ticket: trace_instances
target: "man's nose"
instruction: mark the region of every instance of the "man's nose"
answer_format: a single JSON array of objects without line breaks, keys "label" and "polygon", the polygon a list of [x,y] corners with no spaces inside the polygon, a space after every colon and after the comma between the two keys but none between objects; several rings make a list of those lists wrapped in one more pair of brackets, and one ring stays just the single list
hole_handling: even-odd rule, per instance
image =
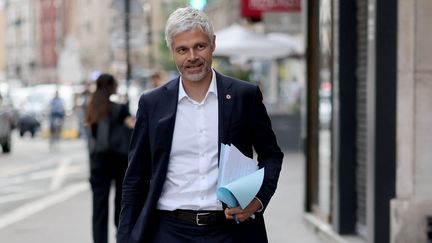
[{"label": "man's nose", "polygon": [[191,49],[189,50],[188,59],[192,61],[197,59],[198,56],[197,55],[196,51],[193,49]]}]

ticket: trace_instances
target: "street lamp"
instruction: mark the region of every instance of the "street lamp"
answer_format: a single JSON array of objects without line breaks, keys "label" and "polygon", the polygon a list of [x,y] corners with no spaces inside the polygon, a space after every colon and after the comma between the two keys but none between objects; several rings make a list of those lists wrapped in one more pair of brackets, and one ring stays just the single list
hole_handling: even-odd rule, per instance
[{"label": "street lamp", "polygon": [[125,32],[125,40],[126,68],[126,87],[130,87],[131,77],[131,72],[130,53],[130,0],[124,0],[125,12],[125,20],[124,24]]}]

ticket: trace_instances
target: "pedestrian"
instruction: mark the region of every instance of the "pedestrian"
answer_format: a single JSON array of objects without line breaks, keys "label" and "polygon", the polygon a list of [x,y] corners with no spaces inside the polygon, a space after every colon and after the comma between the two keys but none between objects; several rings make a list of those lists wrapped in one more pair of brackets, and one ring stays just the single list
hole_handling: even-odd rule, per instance
[{"label": "pedestrian", "polygon": [[[276,141],[269,117],[262,101],[262,93],[256,85],[225,76],[212,69],[212,55],[215,49],[215,38],[211,23],[204,13],[189,7],[178,9],[171,14],[165,27],[166,43],[172,54],[180,76],[170,81],[158,88],[141,96],[137,114],[137,122],[132,137],[129,153],[129,163],[123,185],[122,208],[118,233],[118,243],[141,242],[204,242],[208,243],[267,242],[263,213],[275,191],[281,167],[283,155]],[[216,196],[218,169],[218,152],[221,143],[234,145],[245,155],[252,158],[254,149],[258,156],[258,165],[265,168],[264,180],[259,191],[247,207],[228,208],[219,201]],[[233,215],[238,216],[239,225],[233,219]]]},{"label": "pedestrian", "polygon": [[50,113],[49,117],[50,139],[50,149],[53,149],[57,142],[59,141],[65,117],[65,111],[63,99],[59,96],[59,92],[57,89],[54,96],[51,100],[49,105]]},{"label": "pedestrian", "polygon": [[[127,166],[127,150],[121,151],[116,148],[120,146],[110,144],[114,136],[128,136],[127,130],[121,128],[131,129],[134,125],[134,118],[129,114],[128,106],[114,103],[110,101],[110,96],[116,93],[117,87],[117,82],[113,76],[109,74],[101,74],[96,81],[96,90],[89,100],[86,116],[86,124],[89,131],[90,173],[90,181],[92,192],[92,227],[93,239],[95,243],[108,243],[108,224],[109,198],[111,183],[115,183],[114,212],[114,222],[116,227],[118,226],[122,187],[122,183]],[[127,146],[129,141],[124,141],[123,144]]]},{"label": "pedestrian", "polygon": [[84,85],[84,90],[80,93],[77,99],[78,115],[78,119],[79,125],[78,123],[79,131],[79,137],[85,139],[87,138],[87,132],[85,126],[85,118],[87,113],[87,109],[90,97],[92,93],[91,88],[91,84],[88,82],[84,82],[83,87]]},{"label": "pedestrian", "polygon": [[151,88],[156,88],[162,85],[163,84],[163,80],[161,76],[161,73],[160,72],[156,72],[154,73],[150,76],[151,82],[153,87]]}]

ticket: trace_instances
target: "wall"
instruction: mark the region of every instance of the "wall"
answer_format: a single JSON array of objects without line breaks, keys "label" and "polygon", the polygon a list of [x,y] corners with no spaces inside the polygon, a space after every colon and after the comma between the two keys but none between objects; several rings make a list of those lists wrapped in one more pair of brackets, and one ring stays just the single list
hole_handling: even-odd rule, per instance
[{"label": "wall", "polygon": [[225,28],[229,26],[234,23],[240,23],[241,19],[240,1],[220,0],[218,1],[209,1],[207,7],[205,11],[208,16],[211,20],[215,31]]},{"label": "wall", "polygon": [[432,128],[432,51],[430,47],[432,36],[430,29],[432,5],[432,1],[426,0],[399,0],[398,13],[398,83],[397,146],[397,197],[392,201],[391,214],[391,242],[395,243],[414,242],[426,242],[426,217],[432,214],[432,178],[431,174],[432,168]]},{"label": "wall", "polygon": [[110,1],[100,0],[93,1],[83,0],[78,0],[73,3],[73,9],[71,15],[71,31],[69,34],[76,43],[78,48],[85,74],[89,74],[93,70],[97,69],[107,71],[111,57],[110,58],[111,39],[110,34],[112,30],[111,25],[112,10],[110,8]]}]

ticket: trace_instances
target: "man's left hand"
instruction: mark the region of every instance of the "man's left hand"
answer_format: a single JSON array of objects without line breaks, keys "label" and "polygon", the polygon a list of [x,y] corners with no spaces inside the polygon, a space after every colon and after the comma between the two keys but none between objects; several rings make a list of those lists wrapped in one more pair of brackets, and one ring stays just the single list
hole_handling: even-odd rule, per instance
[{"label": "man's left hand", "polygon": [[253,214],[260,210],[262,206],[258,199],[254,198],[251,202],[245,209],[241,209],[241,207],[231,208],[226,208],[224,212],[227,219],[234,219],[233,216],[234,214],[240,222],[244,222],[246,220]]}]

